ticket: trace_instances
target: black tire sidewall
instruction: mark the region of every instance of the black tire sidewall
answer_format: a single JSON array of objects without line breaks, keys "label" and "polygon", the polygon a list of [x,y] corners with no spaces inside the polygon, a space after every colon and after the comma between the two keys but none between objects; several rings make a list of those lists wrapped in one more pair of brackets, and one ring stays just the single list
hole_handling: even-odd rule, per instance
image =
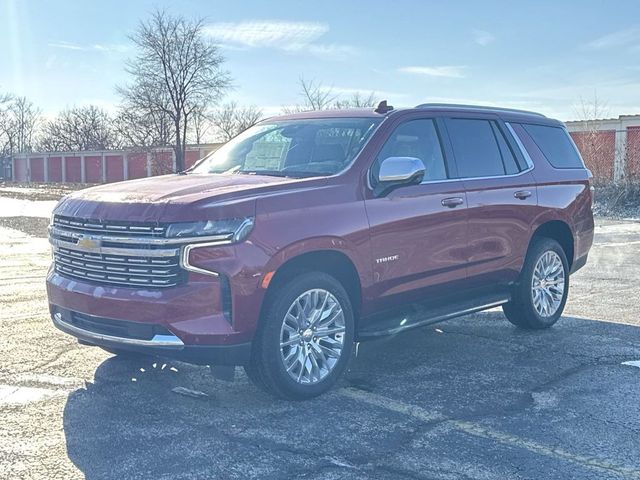
[{"label": "black tire sidewall", "polygon": [[[334,384],[345,369],[350,359],[354,337],[355,324],[352,306],[348,295],[340,283],[334,278],[325,273],[317,272],[308,272],[295,277],[277,287],[270,300],[259,333],[259,355],[253,361],[260,362],[256,367],[268,389],[279,396],[294,399],[302,399],[314,397],[328,390]],[[280,337],[282,322],[288,310],[298,296],[311,289],[323,289],[329,291],[338,301],[342,308],[346,326],[343,349],[341,356],[334,368],[326,377],[316,384],[306,385],[298,384],[287,372],[280,353]]]},{"label": "black tire sidewall", "polygon": [[[536,329],[547,328],[555,324],[562,314],[568,297],[569,287],[569,267],[565,252],[558,242],[552,239],[540,237],[532,246],[527,256],[524,268],[521,275],[516,297],[516,308],[526,321],[525,325],[519,325]],[[540,315],[534,307],[531,288],[533,273],[536,265],[540,258],[548,251],[552,251],[558,255],[563,265],[565,279],[565,283],[563,295],[561,302],[556,312],[551,317],[544,317]]]}]

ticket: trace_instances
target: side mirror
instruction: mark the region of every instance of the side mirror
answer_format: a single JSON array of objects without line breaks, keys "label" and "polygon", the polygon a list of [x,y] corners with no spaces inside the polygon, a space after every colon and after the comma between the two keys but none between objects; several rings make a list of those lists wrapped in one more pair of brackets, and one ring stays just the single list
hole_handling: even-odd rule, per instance
[{"label": "side mirror", "polygon": [[374,191],[377,196],[387,193],[393,189],[401,186],[412,185],[421,183],[426,173],[426,169],[423,163],[420,159],[413,157],[388,157],[381,162]]}]

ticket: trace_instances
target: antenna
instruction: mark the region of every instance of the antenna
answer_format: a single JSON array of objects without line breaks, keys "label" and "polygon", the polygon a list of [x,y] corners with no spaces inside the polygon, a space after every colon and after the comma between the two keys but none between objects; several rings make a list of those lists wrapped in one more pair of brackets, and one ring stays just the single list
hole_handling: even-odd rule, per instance
[{"label": "antenna", "polygon": [[385,114],[392,110],[393,110],[393,106],[387,104],[387,100],[382,100],[378,105],[374,111],[374,112],[382,114]]}]

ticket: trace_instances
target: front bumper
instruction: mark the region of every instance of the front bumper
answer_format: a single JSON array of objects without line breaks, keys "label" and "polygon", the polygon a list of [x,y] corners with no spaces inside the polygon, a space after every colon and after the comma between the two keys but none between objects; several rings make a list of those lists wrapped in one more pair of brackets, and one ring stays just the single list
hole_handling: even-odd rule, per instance
[{"label": "front bumper", "polygon": [[248,364],[251,350],[251,342],[229,345],[185,345],[183,341],[167,329],[158,325],[110,319],[83,314],[62,308],[50,304],[50,309],[53,323],[60,330],[77,338],[84,343],[107,348],[130,351],[154,356],[165,357],[196,364],[207,365],[219,365],[230,366]]}]

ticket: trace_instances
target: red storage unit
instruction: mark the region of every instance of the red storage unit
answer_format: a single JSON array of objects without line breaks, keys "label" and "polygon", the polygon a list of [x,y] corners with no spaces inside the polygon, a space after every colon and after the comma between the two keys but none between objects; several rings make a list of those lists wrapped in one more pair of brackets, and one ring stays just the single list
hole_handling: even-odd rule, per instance
[{"label": "red storage unit", "polygon": [[30,161],[31,167],[31,181],[36,182],[45,182],[44,169],[44,157],[31,157]]},{"label": "red storage unit", "polygon": [[128,178],[130,179],[143,178],[147,176],[147,157],[146,153],[133,153],[127,155],[128,161]]},{"label": "red storage unit", "polygon": [[596,181],[608,181],[613,180],[615,155],[615,130],[601,130],[596,132],[571,132],[571,136],[579,150],[587,168],[592,172]]},{"label": "red storage unit", "polygon": [[199,150],[187,150],[185,156],[185,168],[189,168],[195,164],[200,158],[200,154]]},{"label": "red storage unit", "polygon": [[156,152],[152,152],[150,156],[151,160],[151,176],[168,174],[173,172],[173,153],[170,151],[160,151]]},{"label": "red storage unit", "polygon": [[632,126],[627,128],[626,158],[625,171],[624,173],[626,178],[636,180],[640,180],[640,126]]},{"label": "red storage unit", "polygon": [[102,160],[101,156],[87,155],[85,158],[85,181],[88,183],[102,183]]},{"label": "red storage unit", "polygon": [[82,181],[81,174],[81,157],[77,156],[65,156],[65,164],[66,182],[71,183],[79,183]]},{"label": "red storage unit", "polygon": [[15,181],[19,181],[23,182],[28,181],[27,162],[27,158],[16,158],[14,161],[14,177]]},{"label": "red storage unit", "polygon": [[48,178],[49,182],[57,183],[58,182],[62,182],[62,158],[59,156],[53,156],[48,158]]},{"label": "red storage unit", "polygon": [[106,182],[115,182],[124,180],[123,171],[123,155],[105,155],[106,173]]}]

